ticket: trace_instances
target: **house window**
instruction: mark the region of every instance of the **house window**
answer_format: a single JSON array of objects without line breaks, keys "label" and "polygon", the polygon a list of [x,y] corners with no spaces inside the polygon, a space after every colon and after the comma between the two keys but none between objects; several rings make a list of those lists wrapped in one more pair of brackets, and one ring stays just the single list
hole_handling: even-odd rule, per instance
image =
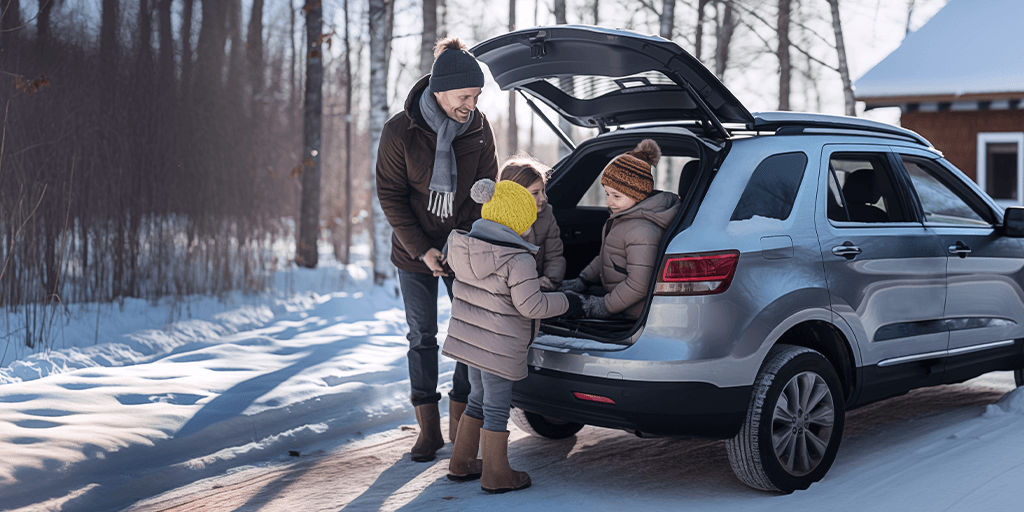
[{"label": "house window", "polygon": [[1004,205],[1013,204],[1021,204],[1024,197],[1024,132],[1004,132],[1000,133],[979,133],[977,137],[977,182],[985,192],[999,203]]}]

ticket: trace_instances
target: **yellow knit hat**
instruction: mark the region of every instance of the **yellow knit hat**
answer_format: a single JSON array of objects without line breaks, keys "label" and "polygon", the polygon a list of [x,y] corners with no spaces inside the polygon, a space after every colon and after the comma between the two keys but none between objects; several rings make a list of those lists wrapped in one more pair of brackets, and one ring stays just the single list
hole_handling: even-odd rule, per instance
[{"label": "yellow knit hat", "polygon": [[471,190],[471,196],[477,203],[483,203],[481,214],[482,218],[501,224],[510,228],[520,235],[526,232],[537,219],[537,207],[535,199],[525,187],[509,180],[505,180],[497,182],[487,179],[483,179],[476,182]]}]

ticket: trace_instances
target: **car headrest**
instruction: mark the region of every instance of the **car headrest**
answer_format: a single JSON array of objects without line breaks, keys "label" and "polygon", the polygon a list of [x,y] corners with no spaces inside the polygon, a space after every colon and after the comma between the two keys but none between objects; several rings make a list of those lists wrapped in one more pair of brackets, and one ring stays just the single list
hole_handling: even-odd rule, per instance
[{"label": "car headrest", "polygon": [[685,197],[696,177],[700,162],[699,160],[689,160],[681,169],[677,190],[677,194],[681,199]]},{"label": "car headrest", "polygon": [[876,204],[881,197],[881,191],[877,185],[873,169],[860,169],[852,173],[847,177],[843,187],[843,194],[847,202],[855,204]]}]

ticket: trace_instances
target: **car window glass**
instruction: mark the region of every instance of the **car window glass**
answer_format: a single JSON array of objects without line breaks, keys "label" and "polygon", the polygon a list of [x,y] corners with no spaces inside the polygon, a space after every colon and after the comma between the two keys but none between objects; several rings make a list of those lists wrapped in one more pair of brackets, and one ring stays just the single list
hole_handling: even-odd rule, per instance
[{"label": "car window glass", "polygon": [[885,153],[835,153],[830,157],[828,206],[827,211],[828,218],[833,221],[867,223],[905,222],[906,218],[901,207],[894,183],[892,170]]},{"label": "car window glass", "polygon": [[920,200],[924,213],[924,220],[926,224],[945,224],[990,226],[990,224],[956,192],[950,188],[936,177],[938,172],[932,164],[922,159],[901,155],[904,164],[909,174],[911,181]]},{"label": "car window glass", "polygon": [[804,153],[796,152],[769,156],[758,165],[751,176],[731,217],[732,221],[751,219],[755,216],[784,220],[788,218],[792,210],[808,159]]}]

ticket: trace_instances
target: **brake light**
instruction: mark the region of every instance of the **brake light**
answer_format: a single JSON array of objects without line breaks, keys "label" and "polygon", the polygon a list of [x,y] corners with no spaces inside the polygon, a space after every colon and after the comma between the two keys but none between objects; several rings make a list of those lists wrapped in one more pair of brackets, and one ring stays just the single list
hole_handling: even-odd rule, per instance
[{"label": "brake light", "polygon": [[667,257],[662,273],[655,288],[655,295],[706,295],[722,293],[728,288],[734,275],[739,256],[738,250],[729,252],[671,256]]},{"label": "brake light", "polygon": [[603,396],[579,392],[573,392],[573,394],[577,399],[596,402],[603,403],[611,404],[615,404],[614,400]]}]

